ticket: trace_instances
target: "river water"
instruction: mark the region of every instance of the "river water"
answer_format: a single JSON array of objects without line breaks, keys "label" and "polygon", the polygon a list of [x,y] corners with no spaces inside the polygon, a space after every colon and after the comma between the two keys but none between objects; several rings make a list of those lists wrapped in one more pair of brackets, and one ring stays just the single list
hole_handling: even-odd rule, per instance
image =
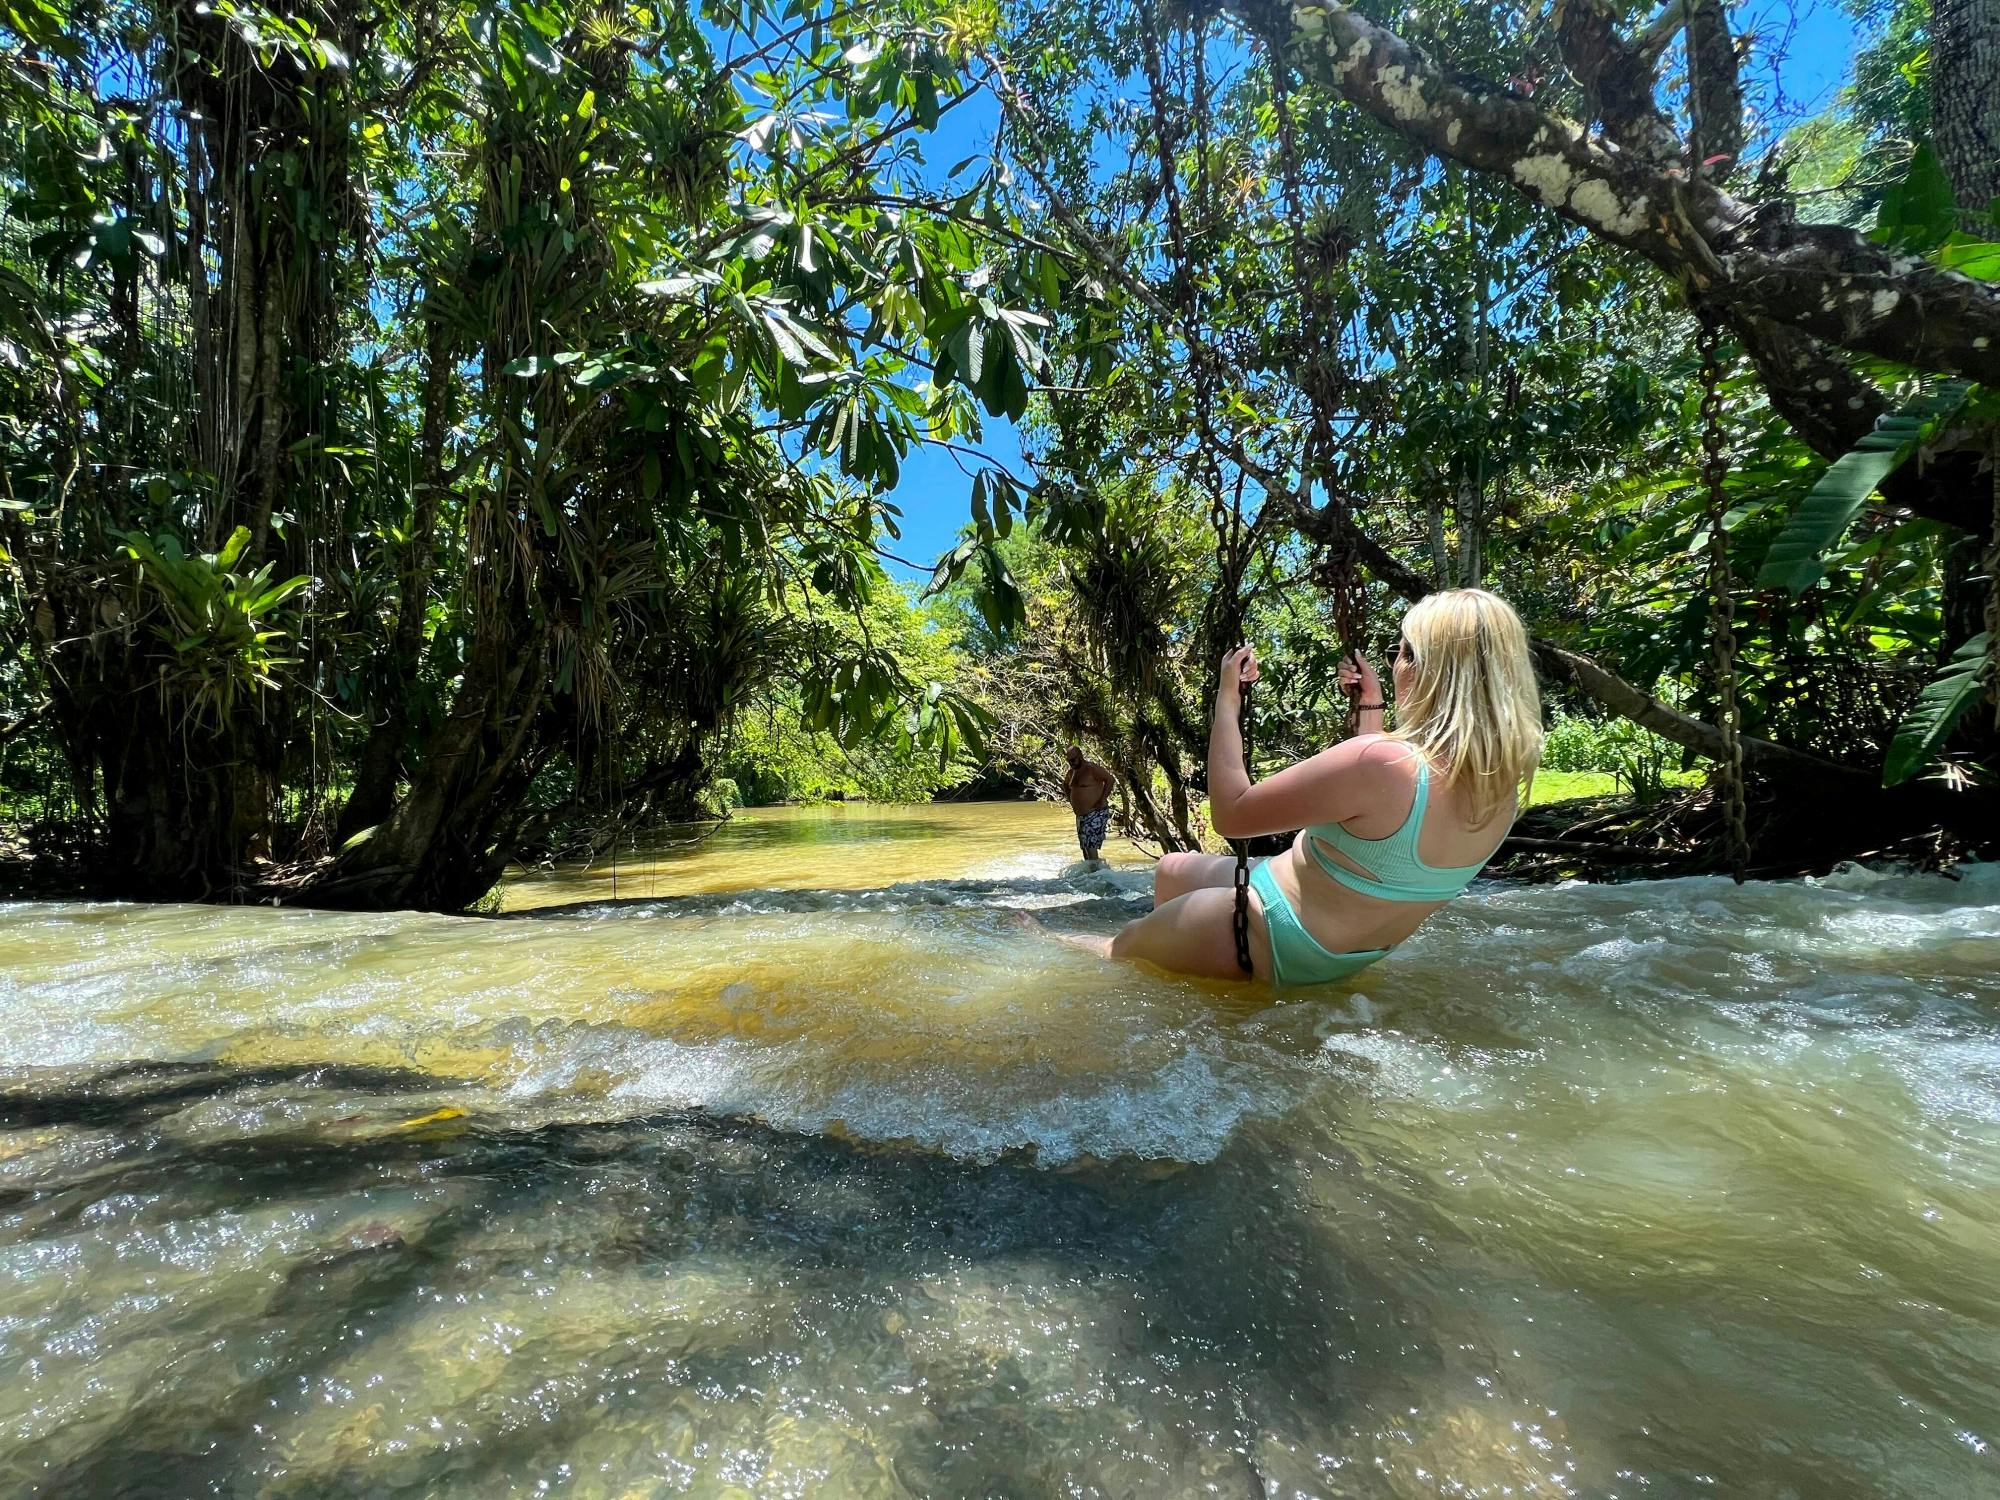
[{"label": "river water", "polygon": [[1949,879],[1850,873],[1817,883],[1479,887],[1351,989],[1271,997],[1112,966],[1051,934],[1107,930],[1145,905],[1144,863],[1080,873],[1056,808],[965,806],[747,815],[719,834],[597,870],[515,880],[504,919],[88,904],[0,906],[0,1495],[79,1496],[1912,1496],[2000,1495],[2000,867]]}]

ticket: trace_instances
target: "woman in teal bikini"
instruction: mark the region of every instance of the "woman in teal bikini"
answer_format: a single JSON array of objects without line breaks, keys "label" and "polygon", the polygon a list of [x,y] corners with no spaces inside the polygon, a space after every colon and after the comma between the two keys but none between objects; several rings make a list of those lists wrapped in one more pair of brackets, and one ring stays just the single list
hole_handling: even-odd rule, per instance
[{"label": "woman in teal bikini", "polygon": [[[1224,657],[1209,746],[1210,820],[1218,833],[1235,839],[1300,828],[1291,850],[1257,864],[1250,877],[1250,945],[1256,976],[1283,985],[1320,983],[1349,976],[1379,960],[1467,887],[1505,838],[1540,757],[1541,711],[1525,629],[1511,605],[1484,590],[1451,590],[1430,595],[1408,610],[1393,668],[1399,727],[1383,733],[1384,694],[1374,670],[1357,656],[1341,668],[1342,685],[1360,691],[1357,735],[1253,785],[1243,768],[1239,693],[1258,676],[1254,652],[1242,647]],[[1155,909],[1110,940],[1111,956],[1141,959],[1173,971],[1217,979],[1240,978],[1232,932],[1234,860],[1226,855],[1169,854],[1155,875]]]}]

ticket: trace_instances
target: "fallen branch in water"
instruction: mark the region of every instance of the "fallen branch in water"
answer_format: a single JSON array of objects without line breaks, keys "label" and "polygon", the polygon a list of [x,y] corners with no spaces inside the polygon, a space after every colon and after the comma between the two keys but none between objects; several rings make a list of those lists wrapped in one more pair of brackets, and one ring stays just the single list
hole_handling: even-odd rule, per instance
[{"label": "fallen branch in water", "polygon": [[1650,848],[1609,842],[1510,836],[1500,846],[1498,858],[1516,853],[1563,854],[1599,860],[1653,862],[1672,862],[1689,859],[1695,851],[1661,848]]}]

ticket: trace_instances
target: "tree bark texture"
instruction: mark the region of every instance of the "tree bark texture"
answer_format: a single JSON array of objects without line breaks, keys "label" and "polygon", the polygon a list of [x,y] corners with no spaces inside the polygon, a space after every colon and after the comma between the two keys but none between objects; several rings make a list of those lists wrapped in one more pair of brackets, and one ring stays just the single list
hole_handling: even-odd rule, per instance
[{"label": "tree bark texture", "polygon": [[2000,194],[2000,0],[1932,0],[1930,66],[1933,144],[1962,211],[1990,238],[1996,228],[1993,217]]}]

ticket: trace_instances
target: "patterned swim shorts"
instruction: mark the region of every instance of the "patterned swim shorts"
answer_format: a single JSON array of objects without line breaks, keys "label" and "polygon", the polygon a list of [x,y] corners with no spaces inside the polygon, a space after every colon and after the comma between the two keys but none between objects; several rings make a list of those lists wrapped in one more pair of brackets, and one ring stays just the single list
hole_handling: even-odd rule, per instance
[{"label": "patterned swim shorts", "polygon": [[1111,814],[1109,808],[1101,808],[1079,816],[1076,821],[1077,835],[1080,848],[1085,851],[1101,848],[1108,832]]}]

